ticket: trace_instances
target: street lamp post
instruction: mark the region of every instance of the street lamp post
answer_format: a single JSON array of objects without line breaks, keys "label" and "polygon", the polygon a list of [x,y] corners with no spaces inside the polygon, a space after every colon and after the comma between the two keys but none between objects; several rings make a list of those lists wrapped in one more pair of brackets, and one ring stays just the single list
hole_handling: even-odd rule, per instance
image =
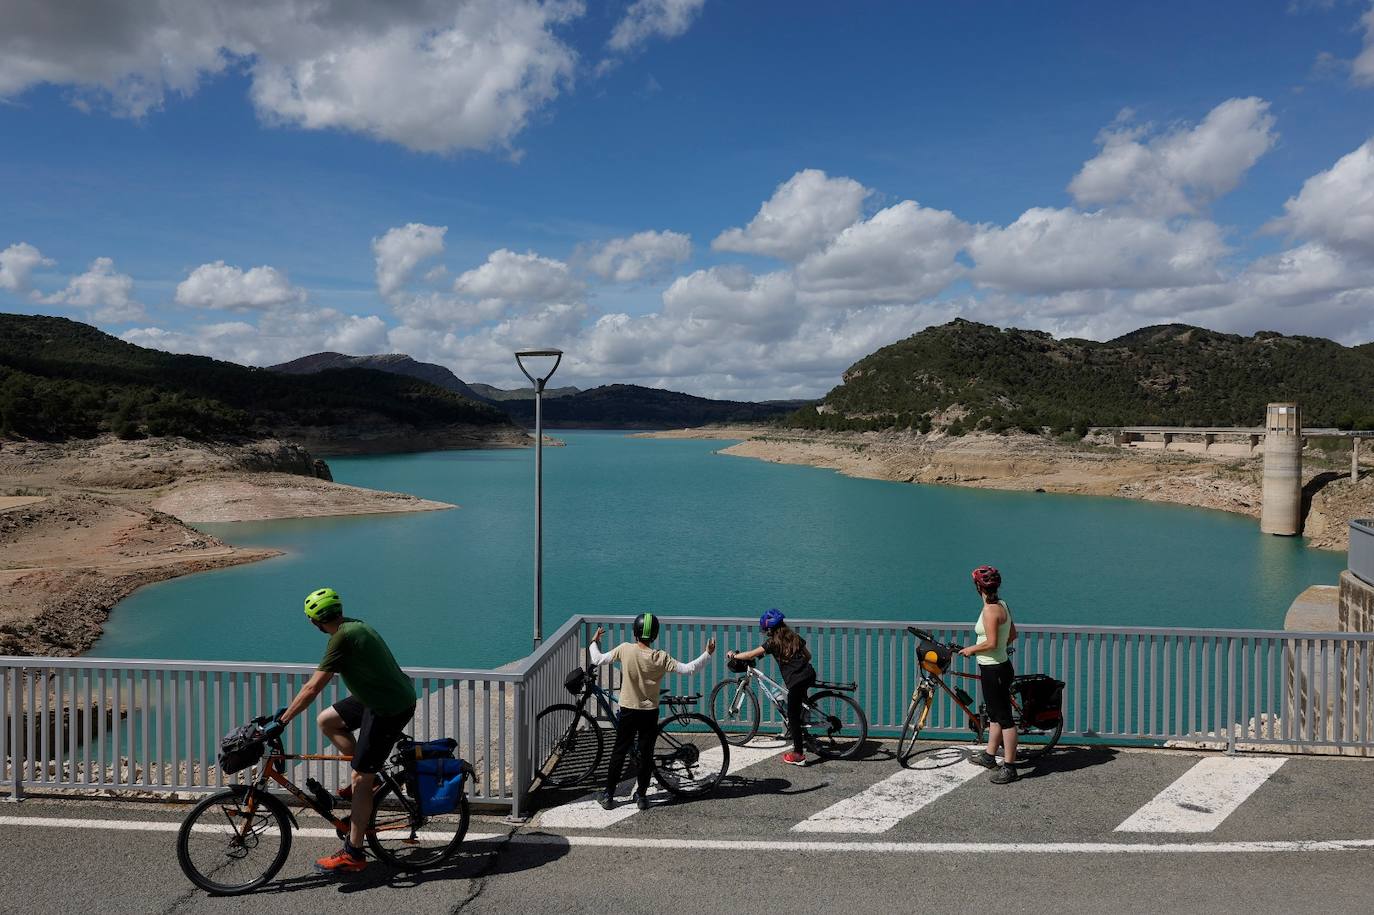
[{"label": "street lamp post", "polygon": [[[542,642],[542,440],[542,398],[546,383],[553,375],[561,361],[562,350],[547,348],[546,349],[524,350],[516,352],[517,365],[534,386],[536,406],[535,512],[535,580],[533,645],[536,650]],[[554,357],[553,366],[542,376],[532,375],[522,360],[529,357]]]}]

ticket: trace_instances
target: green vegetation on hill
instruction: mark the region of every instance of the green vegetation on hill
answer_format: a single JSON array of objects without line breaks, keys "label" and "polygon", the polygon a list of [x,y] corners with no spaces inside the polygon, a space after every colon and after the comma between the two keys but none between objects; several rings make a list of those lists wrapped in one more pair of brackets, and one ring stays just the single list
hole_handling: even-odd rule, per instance
[{"label": "green vegetation on hill", "polygon": [[[797,401],[756,403],[715,400],[665,390],[625,384],[607,385],[544,401],[544,422],[551,426],[607,428],[672,428],[724,423],[748,423],[770,421],[798,407]],[[528,425],[534,422],[534,400],[507,400],[500,405],[513,418]]]},{"label": "green vegetation on hill", "polygon": [[[793,427],[847,429],[915,428],[924,432],[938,424],[957,435],[974,428],[1000,432],[1012,428],[1057,433],[1131,424],[1255,426],[1263,423],[1266,403],[1293,399],[1303,406],[1305,425],[1371,428],[1374,418],[1374,345],[1351,348],[1320,338],[1261,332],[1247,338],[1184,325],[1149,326],[1104,343],[1077,339],[1057,340],[1042,332],[999,328],[957,319],[878,350],[851,366],[818,408],[803,407],[784,421]],[[945,423],[961,406],[964,418]]]},{"label": "green vegetation on hill", "polygon": [[63,318],[0,314],[0,433],[49,440],[90,437],[109,432],[128,439],[149,435],[178,435],[202,441],[274,434],[278,428],[311,428],[322,431],[383,423],[421,432],[457,425],[506,425],[508,418],[494,409],[412,378],[365,369],[344,369],[297,377],[197,356],[175,355],[130,344],[89,326]]}]

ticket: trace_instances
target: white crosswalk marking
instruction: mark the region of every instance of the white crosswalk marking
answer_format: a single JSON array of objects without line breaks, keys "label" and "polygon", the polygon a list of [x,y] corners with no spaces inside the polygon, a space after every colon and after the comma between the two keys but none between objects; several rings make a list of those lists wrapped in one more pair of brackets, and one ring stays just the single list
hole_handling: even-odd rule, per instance
[{"label": "white crosswalk marking", "polygon": [[962,749],[952,748],[933,757],[926,757],[908,769],[903,769],[857,794],[836,803],[792,827],[792,831],[819,833],[883,833],[940,797],[988,770],[969,762]]},{"label": "white crosswalk marking", "polygon": [[[603,810],[596,801],[595,794],[543,812],[538,816],[538,827],[543,828],[603,829],[638,813],[638,808],[625,797],[633,790],[634,782],[632,778],[622,781],[617,790],[618,806],[610,810]],[[729,751],[729,768],[726,777],[763,760],[780,756],[782,751],[776,742],[760,745],[759,740],[745,746],[730,746]],[[702,752],[702,758],[708,761],[706,766],[719,765],[720,749],[715,748]],[[656,782],[651,782],[648,794],[651,803],[665,794]]]},{"label": "white crosswalk marking", "polygon": [[1213,831],[1285,762],[1284,758],[1248,758],[1210,757],[1200,761],[1117,827],[1118,832],[1197,833]]}]

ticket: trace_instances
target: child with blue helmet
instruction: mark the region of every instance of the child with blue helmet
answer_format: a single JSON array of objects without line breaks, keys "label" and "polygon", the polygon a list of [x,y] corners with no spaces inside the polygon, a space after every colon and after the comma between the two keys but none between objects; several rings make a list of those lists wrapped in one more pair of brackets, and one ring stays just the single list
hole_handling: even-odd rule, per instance
[{"label": "child with blue helmet", "polygon": [[816,682],[817,674],[812,662],[812,656],[803,638],[786,624],[784,613],[773,607],[760,616],[759,627],[766,637],[764,643],[758,647],[747,651],[726,653],[728,658],[746,661],[757,659],[765,654],[772,655],[777,662],[787,690],[787,721],[793,748],[782,756],[783,763],[800,766],[807,764],[802,741],[802,729],[799,725],[805,700]]}]

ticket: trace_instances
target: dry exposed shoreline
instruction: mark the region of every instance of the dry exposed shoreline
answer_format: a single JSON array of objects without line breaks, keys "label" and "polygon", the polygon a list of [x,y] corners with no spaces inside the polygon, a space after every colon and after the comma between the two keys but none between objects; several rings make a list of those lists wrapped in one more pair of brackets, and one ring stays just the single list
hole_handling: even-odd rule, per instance
[{"label": "dry exposed shoreline", "polygon": [[85,651],[95,642],[112,607],[140,586],[186,574],[278,556],[278,551],[235,547],[188,527],[186,522],[235,521],[440,510],[456,507],[446,503],[332,483],[326,466],[300,447],[275,441],[208,445],[177,439],[152,439],[133,443],[107,438],[62,444],[0,441],[0,654],[73,655]]},{"label": "dry exposed shoreline", "polygon": [[[1081,444],[1060,444],[1036,436],[972,434],[957,438],[901,432],[812,432],[748,426],[725,426],[640,434],[656,438],[744,439],[719,453],[774,462],[822,467],[859,478],[997,489],[1122,497],[1224,510],[1259,518],[1262,464],[1260,459],[1214,459],[1179,453],[1116,448],[1104,436]],[[1352,484],[1348,476],[1333,472],[1320,452],[1305,456],[1305,480],[1311,493],[1304,531],[1309,547],[1345,550],[1349,519],[1374,515],[1374,475]]]}]

